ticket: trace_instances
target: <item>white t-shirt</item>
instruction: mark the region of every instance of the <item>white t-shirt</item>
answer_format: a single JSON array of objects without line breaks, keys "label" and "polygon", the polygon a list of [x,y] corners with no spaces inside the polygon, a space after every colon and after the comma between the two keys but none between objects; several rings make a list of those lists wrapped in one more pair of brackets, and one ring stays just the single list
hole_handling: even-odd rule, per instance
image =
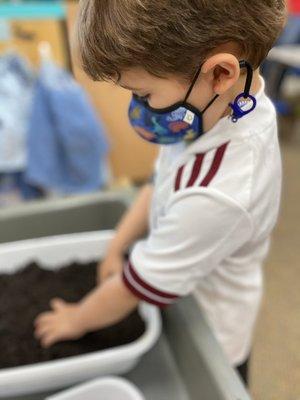
[{"label": "white t-shirt", "polygon": [[146,301],[163,307],[172,303],[178,298],[192,293],[204,311],[215,335],[233,366],[240,364],[249,356],[253,330],[262,297],[262,264],[268,252],[271,233],[277,220],[281,194],[282,166],[277,131],[276,113],[274,107],[264,91],[264,83],[261,77],[262,85],[256,96],[258,105],[255,110],[234,124],[229,117],[221,118],[213,128],[190,145],[182,143],[161,147],[156,164],[156,172],[150,218],[150,232],[147,238],[134,244],[128,263],[124,266],[123,277],[125,283],[137,296]]}]

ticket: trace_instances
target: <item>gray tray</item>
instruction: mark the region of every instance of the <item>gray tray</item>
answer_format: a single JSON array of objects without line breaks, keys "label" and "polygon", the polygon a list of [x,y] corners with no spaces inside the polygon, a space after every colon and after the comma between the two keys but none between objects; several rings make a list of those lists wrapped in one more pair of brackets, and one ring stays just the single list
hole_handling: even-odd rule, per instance
[{"label": "gray tray", "polygon": [[[158,343],[153,350],[146,355],[135,369],[125,376],[141,389],[147,400],[250,400],[250,397],[238,376],[228,363],[218,344],[210,330],[199,308],[192,297],[183,300],[163,311],[164,328],[163,333]],[[88,196],[83,196],[68,199],[37,202],[24,206],[0,210],[0,242],[7,242],[45,236],[96,230],[113,229],[128,206],[134,196],[134,191],[109,192]],[[49,393],[32,396],[20,397],[10,400],[43,400]]]}]

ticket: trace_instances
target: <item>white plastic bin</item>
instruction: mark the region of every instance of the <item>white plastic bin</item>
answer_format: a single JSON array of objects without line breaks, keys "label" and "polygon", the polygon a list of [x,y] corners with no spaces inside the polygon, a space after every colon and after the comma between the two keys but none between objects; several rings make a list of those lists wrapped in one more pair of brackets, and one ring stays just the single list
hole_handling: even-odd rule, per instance
[{"label": "white plastic bin", "polygon": [[81,385],[65,391],[57,395],[52,396],[47,398],[46,400],[145,400],[141,392],[131,383],[124,379],[112,377],[107,377],[109,378],[104,378],[95,380],[91,382]]},{"label": "white plastic bin", "polygon": [[[52,390],[69,386],[105,375],[116,375],[126,373],[136,365],[143,354],[147,352],[156,343],[161,331],[161,323],[160,314],[157,308],[143,302],[140,307],[140,312],[146,323],[146,331],[139,339],[132,343],[118,347],[73,357],[31,365],[0,370],[0,398],[22,395]],[[54,269],[73,261],[88,261],[103,258],[107,246],[113,235],[113,231],[102,231],[58,236],[38,239],[33,239],[0,245],[0,273],[13,273],[32,260],[40,261],[46,269]]]}]

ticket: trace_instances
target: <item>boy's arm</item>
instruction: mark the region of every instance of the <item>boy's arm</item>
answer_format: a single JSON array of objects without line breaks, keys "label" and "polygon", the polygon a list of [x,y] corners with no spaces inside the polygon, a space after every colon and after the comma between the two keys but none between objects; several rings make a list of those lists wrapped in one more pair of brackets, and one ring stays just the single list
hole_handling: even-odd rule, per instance
[{"label": "boy's arm", "polygon": [[116,233],[108,249],[108,252],[115,252],[122,254],[138,239],[146,233],[148,229],[148,220],[150,204],[153,191],[153,185],[149,183],[143,186],[138,195],[136,199],[130,208],[121,220],[116,229]]},{"label": "boy's arm", "polygon": [[[108,279],[103,280],[102,285],[97,287],[91,292],[79,303],[73,304],[67,303],[60,299],[53,299],[51,302],[52,311],[43,313],[36,318],[35,323],[35,337],[40,340],[43,346],[48,347],[59,341],[79,338],[87,332],[100,329],[104,327],[115,323],[122,319],[132,311],[137,305],[140,300],[123,284],[121,270]],[[103,268],[104,264],[101,265],[101,275],[111,275],[109,270],[115,268],[117,263],[114,262],[114,258],[120,258],[120,270],[123,265],[123,254],[133,242],[146,233],[148,228],[148,222],[149,210],[153,189],[153,184],[147,184],[141,190],[132,206],[122,219],[117,228],[116,234],[109,247],[105,261],[107,266],[107,272]],[[110,259],[113,261],[110,266]]]},{"label": "boy's arm", "polygon": [[41,314],[35,321],[35,337],[40,340],[43,347],[48,347],[59,341],[77,339],[88,332],[95,331],[116,323],[124,318],[138,306],[139,299],[129,291],[123,282],[121,274],[116,274],[105,282],[102,286],[97,287],[78,303],[67,303],[59,299],[54,299],[51,303],[52,311]]},{"label": "boy's arm", "polygon": [[124,254],[128,249],[136,240],[145,235],[148,229],[148,223],[150,204],[153,191],[153,185],[150,183],[144,186],[140,191],[136,199],[130,208],[125,214],[116,228],[116,233],[109,246],[104,260],[99,264],[97,278],[98,282],[101,283],[114,274],[122,271]]}]

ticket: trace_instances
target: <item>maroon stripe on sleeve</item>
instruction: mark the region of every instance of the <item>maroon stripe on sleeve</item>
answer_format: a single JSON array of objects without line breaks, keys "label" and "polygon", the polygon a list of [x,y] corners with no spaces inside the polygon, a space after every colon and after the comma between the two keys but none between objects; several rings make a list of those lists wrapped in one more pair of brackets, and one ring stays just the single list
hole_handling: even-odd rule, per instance
[{"label": "maroon stripe on sleeve", "polygon": [[229,143],[229,141],[218,148],[216,151],[211,167],[207,174],[201,183],[200,186],[208,186],[213,179],[217,173],[219,169],[221,164],[227,147]]},{"label": "maroon stripe on sleeve", "polygon": [[178,297],[178,296],[158,290],[154,288],[140,278],[140,277],[133,268],[132,264],[129,262],[125,262],[123,270],[123,281],[125,285],[134,295],[143,300],[149,303],[154,304],[160,307],[164,307],[169,305],[173,303]]},{"label": "maroon stripe on sleeve", "polygon": [[141,279],[141,278],[137,273],[133,267],[132,263],[128,260],[129,270],[132,277],[141,287],[157,296],[164,298],[168,300],[174,300],[178,298],[178,295],[171,293],[165,292],[157,289],[149,285],[148,283]]},{"label": "maroon stripe on sleeve", "polygon": [[170,303],[163,303],[148,297],[149,296],[146,296],[139,291],[131,284],[126,276],[124,270],[123,272],[122,277],[125,285],[135,296],[142,300],[146,302],[157,306],[161,308],[167,307]]},{"label": "maroon stripe on sleeve", "polygon": [[178,191],[180,188],[181,181],[183,172],[185,165],[183,165],[178,169],[175,183],[175,191]]},{"label": "maroon stripe on sleeve", "polygon": [[201,169],[201,168],[205,154],[206,153],[202,153],[200,154],[196,154],[196,158],[194,163],[192,173],[190,178],[187,184],[187,187],[192,187],[199,176]]}]

